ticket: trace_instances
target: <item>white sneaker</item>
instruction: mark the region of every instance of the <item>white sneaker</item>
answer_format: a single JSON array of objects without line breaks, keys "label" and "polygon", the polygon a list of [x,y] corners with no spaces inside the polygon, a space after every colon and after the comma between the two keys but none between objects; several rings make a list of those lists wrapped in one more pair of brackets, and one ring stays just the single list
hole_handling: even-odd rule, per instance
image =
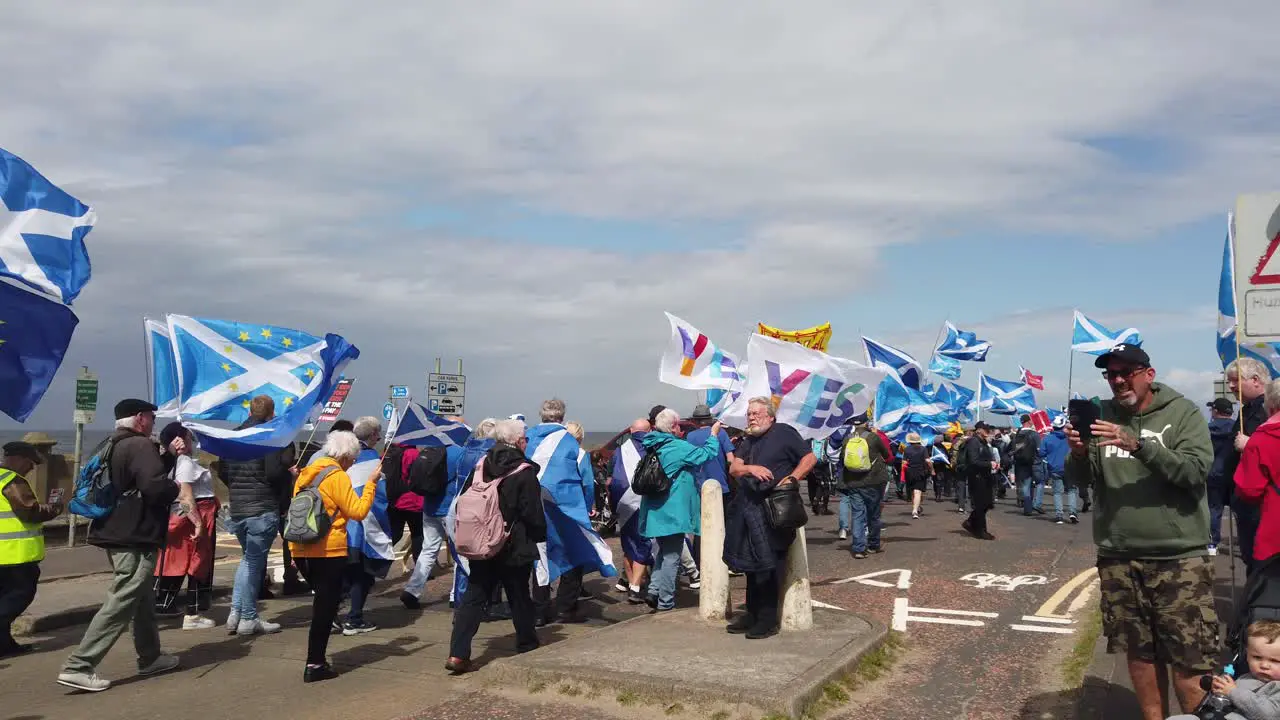
[{"label": "white sneaker", "polygon": [[63,672],[58,675],[56,683],[75,689],[87,692],[100,692],[110,688],[111,682],[95,673],[69,672]]},{"label": "white sneaker", "polygon": [[1212,556],[1216,556],[1218,553],[1217,547],[1212,545],[1207,548],[1208,555]]},{"label": "white sneaker", "polygon": [[182,630],[206,630],[216,627],[216,622],[208,618],[197,615],[184,615]]},{"label": "white sneaker", "polygon": [[701,586],[701,582],[699,578],[690,582],[688,587],[693,590],[699,590]]},{"label": "white sneaker", "polygon": [[147,666],[139,668],[139,675],[146,676],[154,675],[172,670],[178,667],[180,663],[179,657],[172,655],[166,655],[162,654]]},{"label": "white sneaker", "polygon": [[259,634],[272,634],[281,632],[281,626],[276,623],[272,623],[259,618],[252,620],[244,620],[239,622],[236,633],[241,636],[247,636]]},{"label": "white sneaker", "polygon": [[225,624],[225,627],[229,635],[234,635],[237,631],[239,623],[239,613],[233,610],[231,611]]},{"label": "white sneaker", "polygon": [[839,532],[839,539],[842,540],[846,540],[847,538],[847,530],[843,529],[842,528]]},{"label": "white sneaker", "polygon": [[628,582],[624,579],[617,581],[614,589],[618,592],[625,593],[628,589]]}]

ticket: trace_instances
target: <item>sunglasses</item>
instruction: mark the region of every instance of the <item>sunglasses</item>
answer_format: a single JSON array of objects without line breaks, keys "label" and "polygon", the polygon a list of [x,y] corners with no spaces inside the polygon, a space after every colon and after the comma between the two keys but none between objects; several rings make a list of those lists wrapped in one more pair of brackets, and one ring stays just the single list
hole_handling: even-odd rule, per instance
[{"label": "sunglasses", "polygon": [[1116,371],[1103,370],[1101,374],[1104,380],[1112,380],[1127,379],[1146,371],[1150,369],[1149,366],[1141,366],[1139,367]]}]

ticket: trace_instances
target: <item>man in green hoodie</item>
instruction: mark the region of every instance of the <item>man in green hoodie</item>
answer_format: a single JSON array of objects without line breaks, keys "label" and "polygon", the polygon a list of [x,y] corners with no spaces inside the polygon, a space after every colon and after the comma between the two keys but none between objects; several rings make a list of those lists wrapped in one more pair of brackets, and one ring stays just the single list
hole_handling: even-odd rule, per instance
[{"label": "man in green hoodie", "polygon": [[1192,712],[1204,696],[1198,678],[1213,669],[1219,652],[1219,626],[1213,599],[1213,570],[1205,543],[1209,527],[1205,480],[1214,455],[1206,421],[1195,404],[1156,380],[1149,356],[1139,347],[1121,343],[1096,360],[1115,397],[1101,403],[1101,419],[1091,425],[1087,441],[1074,426],[1067,432],[1071,450],[1065,466],[1066,476],[1078,486],[1094,486],[1095,510],[1093,525],[1101,584],[1101,606],[1109,653],[1127,653],[1129,670],[1145,719],[1164,719],[1169,672],[1172,668],[1175,691],[1184,712]]}]

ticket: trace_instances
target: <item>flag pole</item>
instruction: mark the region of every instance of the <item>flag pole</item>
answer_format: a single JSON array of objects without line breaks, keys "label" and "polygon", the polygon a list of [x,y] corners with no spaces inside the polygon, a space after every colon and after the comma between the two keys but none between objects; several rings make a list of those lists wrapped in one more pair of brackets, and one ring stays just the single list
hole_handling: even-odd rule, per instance
[{"label": "flag pole", "polygon": [[152,369],[153,360],[151,356],[150,330],[147,324],[147,319],[144,315],[144,333],[143,337],[144,343],[144,361],[149,402],[155,404],[156,399],[154,395],[153,368]]},{"label": "flag pole", "polygon": [[940,327],[938,332],[935,337],[930,358],[929,366],[925,368],[926,372],[924,384],[928,384],[931,378],[931,367],[936,356],[938,343],[949,319],[949,317],[944,319],[944,324]]},{"label": "flag pole", "polygon": [[1070,401],[1072,395],[1074,359],[1075,351],[1073,350],[1069,350],[1069,358],[1068,391],[1068,401]]}]

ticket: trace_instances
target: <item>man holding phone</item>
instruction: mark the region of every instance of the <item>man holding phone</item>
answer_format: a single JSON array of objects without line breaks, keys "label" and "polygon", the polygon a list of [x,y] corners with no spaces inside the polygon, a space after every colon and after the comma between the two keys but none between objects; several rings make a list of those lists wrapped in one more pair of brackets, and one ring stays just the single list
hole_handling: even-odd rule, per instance
[{"label": "man holding phone", "polygon": [[[1082,407],[1068,408],[1074,424],[1067,431],[1070,452],[1065,467],[1067,478],[1078,486],[1095,485],[1094,539],[1097,544],[1104,632],[1110,653],[1125,652],[1135,692],[1147,720],[1162,719],[1170,668],[1182,712],[1192,712],[1204,695],[1198,679],[1212,670],[1219,652],[1218,624],[1213,595],[1213,569],[1205,543],[1210,528],[1205,482],[1213,454],[1207,424],[1196,405],[1170,388],[1155,382],[1155,371],[1146,352],[1135,345],[1121,343],[1095,361],[1111,388],[1114,398],[1102,402],[1095,420]],[[1074,426],[1090,420],[1088,427]]]}]

